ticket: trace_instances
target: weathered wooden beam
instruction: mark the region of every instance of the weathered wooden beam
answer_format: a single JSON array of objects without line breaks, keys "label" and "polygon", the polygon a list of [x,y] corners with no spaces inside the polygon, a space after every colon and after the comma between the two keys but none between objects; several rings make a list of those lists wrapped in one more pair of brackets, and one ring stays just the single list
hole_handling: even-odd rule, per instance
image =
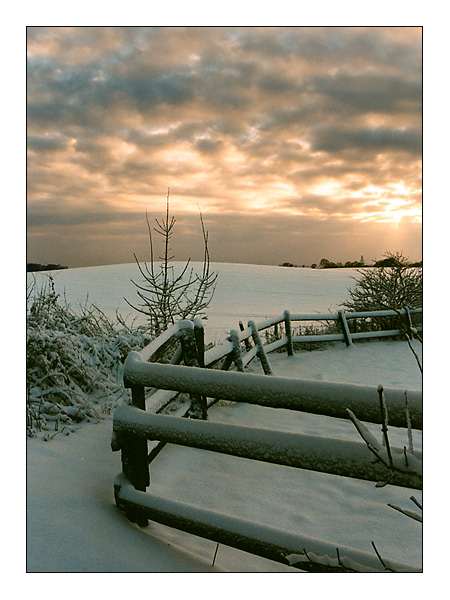
[{"label": "weathered wooden beam", "polygon": [[204,330],[203,324],[201,319],[194,319],[194,336],[196,344],[197,352],[197,359],[199,367],[205,367],[205,362],[204,357],[205,353]]},{"label": "weathered wooden beam", "polygon": [[240,343],[238,331],[234,330],[230,330],[229,338],[233,346],[232,357],[233,355],[233,360],[235,364],[238,371],[243,372],[244,370]]},{"label": "weathered wooden beam", "polygon": [[294,321],[318,321],[337,320],[338,318],[337,313],[313,313],[305,314],[291,313],[290,318],[291,322]]},{"label": "weathered wooden beam", "polygon": [[276,323],[274,325],[274,334],[275,340],[278,340],[280,336],[279,333],[279,325],[280,324]]},{"label": "weathered wooden beam", "polygon": [[[136,384],[151,385],[155,387],[205,395],[210,398],[222,398],[227,400],[257,404],[264,406],[284,408],[348,419],[346,409],[349,408],[362,421],[380,423],[380,417],[376,387],[359,385],[296,379],[276,376],[270,377],[249,373],[227,372],[211,369],[194,369],[186,367],[152,363],[144,363],[137,352],[130,352],[125,363],[125,372],[128,379]],[[384,389],[389,412],[389,422],[392,426],[405,427],[404,392],[400,389]],[[412,427],[418,429],[422,429],[422,396],[421,391],[408,391],[408,396]]]},{"label": "weathered wooden beam", "polygon": [[394,329],[396,330],[373,331],[360,332],[352,334],[352,340],[359,339],[365,339],[385,337],[396,337],[402,333],[400,329]]},{"label": "weathered wooden beam", "polygon": [[227,355],[226,355],[225,359],[221,367],[221,370],[224,371],[228,371],[231,366],[233,362],[233,357],[231,352]]},{"label": "weathered wooden beam", "polygon": [[181,344],[178,344],[176,348],[175,349],[174,353],[170,360],[170,364],[179,364],[182,360],[183,354]]},{"label": "weathered wooden beam", "polygon": [[379,461],[374,461],[374,456],[365,443],[265,429],[239,426],[213,422],[195,421],[164,415],[149,414],[130,406],[121,406],[114,412],[113,430],[120,434],[131,432],[135,436],[211,451],[234,456],[325,473],[372,481],[389,481],[390,484],[417,489],[422,489],[421,462],[417,457],[409,455],[406,462],[402,449],[391,448],[393,470]]},{"label": "weathered wooden beam", "polygon": [[257,355],[257,350],[256,346],[253,346],[250,351],[245,353],[242,357],[243,365],[245,368]]},{"label": "weathered wooden beam", "polygon": [[283,322],[283,316],[276,316],[257,322],[256,325],[258,331],[261,331],[273,326],[277,323],[279,323]]},{"label": "weathered wooden beam", "polygon": [[[252,346],[247,336],[246,338],[245,336],[244,341],[243,339],[246,349],[247,352],[251,350]],[[240,319],[239,323],[239,327],[241,332],[245,332],[245,328],[243,323]]]},{"label": "weathered wooden beam", "polygon": [[[197,346],[194,331],[194,325],[192,321],[187,320],[179,321],[179,336],[182,348],[184,364],[188,367],[197,367],[199,366]],[[190,393],[191,401],[191,407],[189,413],[190,418],[197,419],[207,419],[207,408],[206,397],[201,393]]]},{"label": "weathered wooden beam", "polygon": [[292,341],[296,343],[319,342],[345,341],[344,335],[339,333],[340,334],[325,334],[303,335],[296,335],[292,336]]},{"label": "weathered wooden beam", "polygon": [[[136,489],[145,492],[147,487],[150,483],[149,469],[147,459],[148,447],[147,440],[136,436],[129,432],[120,434],[116,432],[115,441],[115,447],[120,447],[121,451],[121,459],[123,472],[126,477]],[[132,406],[140,410],[145,412],[145,388],[141,385],[131,385],[131,396]],[[146,527],[149,521],[139,511],[131,510],[126,513],[129,520],[136,523],[142,527]]]},{"label": "weathered wooden beam", "polygon": [[289,356],[293,356],[294,352],[292,336],[291,321],[290,314],[288,310],[285,310],[283,314],[284,322],[285,326],[285,330],[287,342],[286,343],[287,351]]},{"label": "weathered wooden beam", "polygon": [[[235,548],[284,564],[295,564],[295,568],[311,572],[346,572],[350,571],[369,572],[387,572],[375,554],[343,546],[339,547],[338,554],[335,544],[302,535],[289,532],[221,513],[202,508],[182,502],[171,500],[152,494],[144,494],[135,490],[123,476],[117,476],[114,485],[115,493],[119,507],[124,510],[138,507],[153,521]],[[396,572],[421,572],[418,568],[383,559],[387,568]]]},{"label": "weathered wooden beam", "polygon": [[347,347],[351,346],[353,344],[352,339],[352,338],[346,318],[345,312],[341,310],[339,312],[338,310],[339,322],[340,322],[344,337]]},{"label": "weathered wooden beam", "polygon": [[264,347],[259,335],[257,327],[253,321],[249,321],[247,326],[251,329],[252,338],[257,349],[257,355],[260,361],[264,371],[265,375],[271,375],[273,374],[271,366],[267,356],[265,352]]},{"label": "weathered wooden beam", "polygon": [[232,350],[232,345],[230,341],[225,341],[211,348],[205,352],[205,356],[204,358],[206,367],[210,367],[231,354]]},{"label": "weathered wooden beam", "polygon": [[[398,316],[398,311],[391,309],[385,309],[387,310],[369,311],[352,311],[346,312],[346,318],[349,319],[358,318],[377,317]],[[411,314],[417,314],[422,312],[422,308],[418,308],[416,309],[410,309]],[[405,311],[402,308],[400,312]]]},{"label": "weathered wooden beam", "polygon": [[147,361],[151,360],[154,355],[168,342],[178,333],[179,329],[179,321],[166,330],[141,350],[140,351],[143,360]]}]

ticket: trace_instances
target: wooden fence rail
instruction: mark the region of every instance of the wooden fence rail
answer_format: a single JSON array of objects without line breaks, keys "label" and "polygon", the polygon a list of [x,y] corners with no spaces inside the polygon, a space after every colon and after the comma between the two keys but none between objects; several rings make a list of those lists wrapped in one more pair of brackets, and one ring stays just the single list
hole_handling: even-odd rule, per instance
[{"label": "wooden fence rail", "polygon": [[150,414],[131,406],[122,406],[115,411],[113,428],[119,446],[123,449],[129,442],[130,435],[133,439],[160,440],[170,443],[271,463],[331,474],[373,481],[389,481],[390,484],[417,489],[421,489],[421,464],[416,455],[409,457],[406,465],[402,449],[392,448],[393,468],[389,468],[379,461],[375,463],[372,453],[364,443],[262,429],[202,421],[190,420],[171,416]]},{"label": "wooden fence rail", "polygon": [[[114,412],[112,448],[122,452],[122,473],[114,482],[116,503],[131,521],[145,527],[148,518],[247,551],[310,571],[415,571],[410,566],[379,561],[379,557],[352,549],[338,550],[328,543],[280,532],[264,526],[150,495],[145,492],[150,483],[149,465],[168,442],[245,458],[337,475],[390,483],[417,489],[421,488],[421,457],[418,453],[406,455],[405,449],[390,448],[389,463],[375,460],[367,444],[262,429],[207,422],[207,409],[220,399],[307,412],[332,417],[348,419],[348,408],[362,421],[380,423],[380,412],[376,389],[372,387],[278,377],[274,375],[268,357],[271,352],[285,348],[289,357],[293,355],[296,343],[342,341],[351,346],[354,340],[399,335],[401,330],[350,332],[348,319],[399,316],[399,311],[382,310],[353,313],[292,314],[285,310],[282,315],[256,323],[250,320],[246,328],[240,321],[239,330],[232,330],[224,343],[206,350],[202,321],[179,321],[139,352],[130,352],[124,365],[124,384],[131,389],[131,406],[121,406]],[[422,394],[415,391],[408,391],[408,417],[405,411],[405,398],[402,390],[384,389],[390,425],[406,428],[408,421],[414,429],[422,429]],[[314,335],[295,335],[292,322],[332,320],[340,324],[341,333]],[[245,368],[255,357],[259,358],[265,375],[246,373]],[[412,331],[411,315],[420,313],[422,309],[406,309],[400,311]],[[178,397],[178,407],[173,416],[158,414]],[[272,327],[275,331],[264,341],[260,333]],[[238,371],[228,371],[233,364]]]},{"label": "wooden fence rail", "polygon": [[[238,337],[239,343],[245,344],[241,356],[244,368],[257,356],[264,356],[285,346],[289,355],[294,353],[293,344],[316,342],[329,342],[342,341],[350,345],[355,340],[400,336],[403,332],[399,329],[350,333],[347,322],[354,319],[360,319],[403,316],[407,319],[422,312],[422,308],[412,309],[407,308],[399,310],[387,310],[354,312],[340,311],[336,313],[308,313],[302,314],[286,311],[282,314],[259,322],[250,324],[245,328],[241,322]],[[186,325],[186,321],[180,321],[172,326],[161,335],[140,351],[143,361],[156,362],[170,343],[179,338],[182,330]],[[228,369],[233,362],[233,355],[237,356],[236,338],[233,343],[231,338],[204,352],[204,341],[202,349],[204,367],[211,367],[228,357]],[[292,322],[313,322],[316,321],[338,321],[345,330],[341,333],[305,335],[295,335],[292,331]],[[251,344],[255,337],[255,332],[262,339],[259,333],[272,327],[277,329],[276,339],[272,342],[266,344],[262,341],[263,350],[259,347],[255,351]],[[203,326],[201,320],[197,320],[194,329],[196,337],[202,336]],[[278,328],[279,324],[285,327],[286,335],[279,337]],[[177,363],[181,362],[182,358],[180,354],[174,356]],[[265,369],[270,369],[270,363]]]},{"label": "wooden fence rail", "polygon": [[[129,386],[139,383],[146,386],[155,386],[161,389],[182,391],[192,394],[203,394],[210,398],[218,398],[238,402],[242,402],[275,408],[282,408],[347,419],[346,408],[350,409],[362,420],[375,423],[380,423],[380,416],[376,387],[308,380],[275,376],[269,377],[253,373],[225,372],[212,369],[190,368],[185,366],[154,363],[145,363],[137,352],[130,352],[125,364],[126,377]],[[389,423],[394,426],[406,427],[404,390],[385,388],[385,395],[389,412]],[[422,394],[418,391],[408,391],[408,402],[412,428],[422,429]]]},{"label": "wooden fence rail", "polygon": [[165,525],[281,563],[294,566],[304,571],[321,572],[421,572],[417,568],[384,559],[382,565],[376,555],[359,550],[341,546],[338,550],[334,544],[313,538],[276,529],[257,523],[205,509],[182,502],[170,500],[148,493],[137,491],[122,473],[115,480],[114,489],[117,506],[126,512],[138,512],[142,520],[147,518]]}]

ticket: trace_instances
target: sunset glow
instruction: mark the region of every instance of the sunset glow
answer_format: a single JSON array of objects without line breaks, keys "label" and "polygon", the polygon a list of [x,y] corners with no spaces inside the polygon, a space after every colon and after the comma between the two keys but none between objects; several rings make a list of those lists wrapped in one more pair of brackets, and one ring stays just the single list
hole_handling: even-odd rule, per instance
[{"label": "sunset glow", "polygon": [[181,234],[173,244],[177,258],[200,258],[198,212],[203,212],[210,234],[213,260],[275,264],[285,260],[309,264],[326,255],[340,260],[379,257],[388,248],[402,250],[414,260],[420,259],[421,237],[421,34],[420,28],[285,27],[241,28],[28,27],[28,260],[65,263],[73,266],[133,261],[132,252],[147,253],[145,209],[151,217],[161,213],[168,187]]}]

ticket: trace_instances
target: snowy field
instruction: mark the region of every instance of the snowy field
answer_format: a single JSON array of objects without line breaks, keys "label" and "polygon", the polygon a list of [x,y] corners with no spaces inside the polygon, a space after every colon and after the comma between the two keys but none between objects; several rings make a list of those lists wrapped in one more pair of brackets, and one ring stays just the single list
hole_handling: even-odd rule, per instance
[{"label": "snowy field", "polygon": [[[270,316],[280,314],[285,309],[298,313],[334,311],[347,296],[347,289],[353,285],[352,277],[357,274],[355,269],[332,269],[324,270],[305,268],[291,268],[271,266],[221,263],[214,263],[211,268],[220,274],[213,300],[208,310],[208,322],[206,328],[207,340],[221,341],[228,330],[236,327],[240,318],[245,324],[250,318],[258,321]],[[96,304],[110,316],[114,316],[117,308],[125,315],[130,314],[140,317],[139,313],[135,313],[124,300],[124,296],[132,303],[136,302],[135,287],[130,282],[130,278],[139,281],[139,273],[136,264],[111,265],[46,272],[54,277],[56,290],[62,294],[65,293],[68,300],[74,307],[84,302],[88,293],[90,302]],[[26,275],[29,282],[34,276],[38,282],[47,280],[46,273],[39,272]],[[200,268],[200,263],[193,263],[194,268]]]},{"label": "snowy field", "polygon": [[[58,571],[67,572],[118,572],[294,571],[298,570],[223,546],[219,547],[214,565],[215,543],[153,523],[146,529],[140,529],[127,521],[115,507],[113,499],[113,480],[121,469],[119,453],[112,453],[110,447],[112,419],[109,415],[99,424],[86,424],[67,438],[59,436],[47,443],[34,439],[28,440],[27,477],[28,484],[27,547],[27,569],[34,572]],[[168,445],[151,465],[152,491],[158,494],[293,532],[368,551],[373,539],[384,558],[421,567],[421,525],[389,508],[388,501],[409,509],[411,490],[390,486],[377,489],[373,483],[268,464],[208,452]],[[220,276],[215,297],[209,312],[206,330],[209,339],[222,340],[227,329],[236,327],[238,320],[261,319],[281,312],[286,308],[296,312],[320,312],[334,309],[345,299],[355,271],[348,269],[322,271],[246,265],[216,264]],[[321,350],[300,352],[289,359],[285,353],[271,353],[270,358],[275,375],[317,380],[414,389],[421,388],[420,372],[406,343],[401,341],[361,342],[348,349],[344,344],[327,345]],[[222,403],[210,409],[209,420],[351,440],[358,439],[352,424],[344,420],[241,404]],[[84,300],[89,289],[89,300],[112,316],[117,306],[126,313],[131,311],[123,301],[123,295],[133,300],[133,289],[128,280],[136,274],[135,264],[54,271],[56,286],[75,305]],[[396,445],[406,444],[405,431],[391,428],[391,440]],[[415,448],[421,449],[421,436],[414,431]],[[249,370],[260,372],[259,362],[253,361]],[[377,425],[370,428],[378,436]],[[46,277],[39,272],[37,280]],[[419,501],[422,494],[414,492]]]},{"label": "snowy field", "polygon": [[[212,542],[157,524],[143,530],[129,523],[114,506],[112,488],[114,477],[121,470],[119,454],[110,451],[112,421],[109,417],[97,425],[88,424],[67,438],[56,438],[48,444],[33,439],[28,441],[28,570],[33,571],[146,571],[203,572],[207,571],[268,572],[296,571],[291,568],[223,546],[219,546],[214,569],[212,563],[216,545]],[[388,508],[388,501],[410,509],[411,490],[392,486],[377,489],[373,483],[316,473],[169,445],[151,465],[152,491],[165,496],[321,539],[370,551],[370,540],[375,542],[383,557],[419,567],[421,559],[421,525]],[[342,345],[329,346],[326,350],[300,353],[291,358],[284,354],[271,354],[275,374],[354,383],[384,383],[393,387],[421,388],[418,371],[405,342],[364,342],[348,350]],[[210,420],[353,440],[358,438],[348,421],[243,404],[228,404],[211,408],[209,416]],[[391,428],[391,439],[396,446],[405,443],[405,431]],[[421,436],[414,431],[414,447],[421,449]],[[371,430],[379,435],[375,425]],[[414,492],[420,500],[422,493]]]}]

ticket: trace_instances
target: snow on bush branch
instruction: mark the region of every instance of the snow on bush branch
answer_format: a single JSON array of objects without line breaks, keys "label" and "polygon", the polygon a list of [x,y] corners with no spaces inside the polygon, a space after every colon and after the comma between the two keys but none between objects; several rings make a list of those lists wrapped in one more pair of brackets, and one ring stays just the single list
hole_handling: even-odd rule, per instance
[{"label": "snow on bush branch", "polygon": [[118,313],[115,321],[110,320],[99,308],[87,302],[76,311],[56,293],[53,279],[50,275],[47,282],[37,289],[35,280],[27,291],[27,433],[31,436],[43,431],[46,439],[58,433],[71,433],[75,422],[101,418],[102,413],[108,412],[126,393],[121,382],[122,364],[128,352],[141,347],[151,340],[145,327],[135,327],[132,322],[129,326]]}]

